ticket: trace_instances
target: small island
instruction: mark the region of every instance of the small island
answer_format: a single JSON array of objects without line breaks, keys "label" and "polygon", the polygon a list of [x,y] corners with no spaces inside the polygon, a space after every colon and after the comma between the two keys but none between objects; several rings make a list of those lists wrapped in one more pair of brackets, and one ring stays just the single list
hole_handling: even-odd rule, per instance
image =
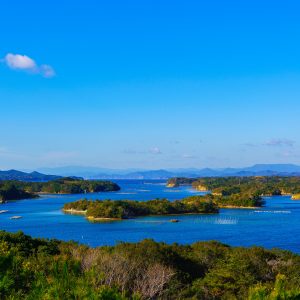
[{"label": "small island", "polygon": [[94,180],[85,180],[78,178],[66,177],[46,182],[35,182],[13,181],[0,181],[0,200],[2,203],[9,200],[18,200],[32,198],[37,198],[41,194],[72,194],[91,193],[106,192],[117,191],[121,189],[117,184],[110,181]]},{"label": "small island", "polygon": [[191,196],[193,197],[188,197],[181,200],[177,200],[172,202],[166,199],[157,199],[146,201],[120,200],[90,200],[84,199],[65,204],[62,210],[66,213],[77,214],[81,214],[86,216],[88,220],[92,221],[111,220],[117,220],[133,218],[142,216],[157,215],[168,215],[191,214],[205,214],[218,213],[218,207],[212,200],[210,197],[198,196]]}]

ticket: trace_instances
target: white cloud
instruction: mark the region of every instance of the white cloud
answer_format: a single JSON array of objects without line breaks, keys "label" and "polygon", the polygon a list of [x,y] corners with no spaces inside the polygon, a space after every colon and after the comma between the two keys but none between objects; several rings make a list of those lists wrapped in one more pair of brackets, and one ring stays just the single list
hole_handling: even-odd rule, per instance
[{"label": "white cloud", "polygon": [[46,78],[50,78],[54,76],[55,76],[55,72],[53,68],[51,66],[43,64],[44,65],[38,65],[33,59],[26,55],[8,53],[4,58],[2,61],[3,62],[11,69],[14,70],[18,70],[30,72],[30,73],[39,74]]},{"label": "white cloud", "polygon": [[153,147],[149,149],[149,152],[152,154],[161,154],[162,153],[160,149],[157,147]]},{"label": "white cloud", "polygon": [[16,54],[8,53],[5,57],[4,59],[9,68],[13,69],[17,69],[28,70],[37,68],[37,66],[34,60],[29,57],[25,55]]}]

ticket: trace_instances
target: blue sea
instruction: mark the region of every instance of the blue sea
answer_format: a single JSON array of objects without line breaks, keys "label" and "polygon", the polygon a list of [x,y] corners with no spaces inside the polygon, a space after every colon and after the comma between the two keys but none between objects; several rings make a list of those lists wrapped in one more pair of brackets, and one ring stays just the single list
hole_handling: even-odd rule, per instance
[{"label": "blue sea", "polygon": [[[262,246],[268,248],[280,248],[300,253],[300,236],[298,232],[300,228],[300,201],[294,201],[288,196],[281,196],[267,197],[265,207],[257,209],[221,209],[219,214],[209,215],[189,215],[175,216],[181,222],[173,223],[169,222],[174,216],[143,217],[134,219],[96,223],[90,223],[83,216],[64,214],[61,210],[64,204],[85,197],[91,199],[129,199],[143,201],[158,198],[167,198],[172,201],[191,195],[204,194],[194,190],[190,187],[166,188],[166,181],[136,180],[115,181],[121,186],[121,190],[117,192],[76,195],[44,195],[40,198],[11,202],[1,205],[0,209],[9,211],[0,215],[0,229],[12,232],[21,231],[34,237],[53,238],[67,241],[72,240],[91,246],[113,245],[120,241],[135,242],[148,238],[169,243],[175,243],[186,244],[198,241],[217,240],[233,246]],[[11,216],[22,216],[21,219],[11,220]]]}]

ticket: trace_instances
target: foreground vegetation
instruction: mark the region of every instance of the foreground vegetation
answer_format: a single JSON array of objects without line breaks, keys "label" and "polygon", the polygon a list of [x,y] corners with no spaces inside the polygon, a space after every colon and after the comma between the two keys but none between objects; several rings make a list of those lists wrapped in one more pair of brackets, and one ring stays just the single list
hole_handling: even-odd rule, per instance
[{"label": "foreground vegetation", "polygon": [[300,299],[300,256],[282,250],[268,250],[258,247],[246,248],[232,247],[216,242],[199,242],[185,246],[176,244],[170,245],[147,240],[137,243],[121,243],[113,247],[88,248],[87,246],[53,240],[34,239],[21,233],[12,234],[0,231],[0,299],[88,299],[196,299],[275,299]]},{"label": "foreground vegetation", "polygon": [[89,200],[85,199],[65,204],[63,209],[65,212],[80,213],[85,214],[88,219],[101,219],[105,218],[116,219],[123,219],[149,215],[170,215],[175,214],[198,213],[217,213],[218,209],[210,197],[200,197],[194,196],[172,202],[165,199],[157,199],[143,202],[128,200]]},{"label": "foreground vegetation", "polygon": [[2,201],[11,200],[15,200],[38,197],[37,196],[38,193],[56,194],[76,194],[83,193],[104,192],[117,191],[121,188],[116,184],[110,181],[76,179],[71,177],[67,177],[45,182],[35,182],[13,181],[0,181],[0,198]]}]

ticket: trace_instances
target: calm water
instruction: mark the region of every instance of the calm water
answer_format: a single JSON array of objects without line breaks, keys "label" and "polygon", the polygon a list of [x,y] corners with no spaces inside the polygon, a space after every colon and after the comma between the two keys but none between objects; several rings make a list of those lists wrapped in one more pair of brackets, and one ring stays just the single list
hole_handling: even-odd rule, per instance
[{"label": "calm water", "polygon": [[[0,214],[0,229],[12,232],[20,230],[35,237],[57,238],[63,240],[73,240],[93,246],[106,245],[112,245],[119,241],[135,242],[147,238],[151,238],[169,243],[177,242],[182,244],[206,240],[218,240],[234,246],[246,246],[257,245],[269,248],[276,247],[291,250],[300,254],[300,236],[298,232],[300,228],[300,201],[292,201],[289,196],[275,197],[266,198],[266,207],[259,209],[222,209],[218,215],[188,215],[175,217],[181,221],[177,223],[168,222],[175,216],[145,217],[135,219],[102,223],[90,223],[81,216],[67,215],[61,212],[62,204],[84,197],[96,199],[122,199],[147,200],[159,197],[164,197],[173,200],[196,194],[202,194],[187,187],[169,189],[165,188],[165,182],[159,181],[117,181],[122,189],[118,192],[83,195],[46,195],[41,198],[7,203],[0,206],[0,210],[10,210],[6,213]],[[22,219],[10,220],[10,216],[21,215]]]}]

